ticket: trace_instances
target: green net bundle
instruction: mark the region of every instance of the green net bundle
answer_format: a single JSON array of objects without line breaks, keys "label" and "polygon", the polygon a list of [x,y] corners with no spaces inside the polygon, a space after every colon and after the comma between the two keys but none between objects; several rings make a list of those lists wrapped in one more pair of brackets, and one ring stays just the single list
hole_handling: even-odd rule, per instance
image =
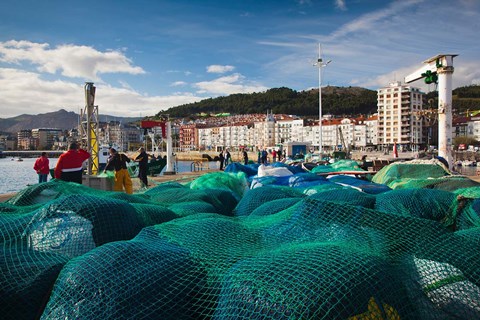
[{"label": "green net bundle", "polygon": [[321,165],[314,167],[311,171],[311,172],[316,173],[326,173],[330,172],[347,171],[364,171],[364,170],[360,168],[358,162],[353,160],[340,160],[328,165]]},{"label": "green net bundle", "polygon": [[[266,186],[246,190],[244,174],[230,173],[207,175],[189,184],[166,183],[133,195],[91,189],[84,186],[55,181],[29,187],[7,202],[0,205],[0,314],[6,319],[340,319],[479,319],[480,313],[480,199],[464,196],[477,194],[476,186],[450,191],[434,188],[409,188],[369,194],[356,187],[318,180],[318,185],[288,186]],[[436,168],[420,167],[424,171],[438,172]],[[432,175],[419,173],[417,178]]]},{"label": "green net bundle", "polygon": [[[376,173],[372,179],[372,182],[384,184],[390,187],[403,181],[416,180],[424,184],[424,180],[444,177],[450,175],[450,173],[439,160],[420,160],[404,162],[394,163],[382,168],[379,172]],[[411,187],[415,187],[412,184]]]}]

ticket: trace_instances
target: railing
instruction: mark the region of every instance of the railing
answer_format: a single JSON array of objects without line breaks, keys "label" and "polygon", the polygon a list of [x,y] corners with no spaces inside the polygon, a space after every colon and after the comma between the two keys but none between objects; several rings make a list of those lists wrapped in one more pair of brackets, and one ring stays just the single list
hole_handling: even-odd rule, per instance
[{"label": "railing", "polygon": [[191,171],[194,172],[206,170],[209,170],[209,163],[208,161],[202,162],[204,161],[195,161],[191,163]]}]

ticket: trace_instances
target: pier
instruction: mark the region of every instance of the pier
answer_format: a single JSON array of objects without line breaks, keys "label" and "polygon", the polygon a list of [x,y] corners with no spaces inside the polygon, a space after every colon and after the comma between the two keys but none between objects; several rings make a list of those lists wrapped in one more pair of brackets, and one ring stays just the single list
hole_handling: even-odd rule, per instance
[{"label": "pier", "polygon": [[57,158],[65,151],[57,150],[17,150],[13,151],[4,151],[0,153],[0,157],[6,158],[11,157],[33,158],[37,158],[37,157],[41,156],[42,152],[46,152],[48,156],[49,157],[53,158]]}]

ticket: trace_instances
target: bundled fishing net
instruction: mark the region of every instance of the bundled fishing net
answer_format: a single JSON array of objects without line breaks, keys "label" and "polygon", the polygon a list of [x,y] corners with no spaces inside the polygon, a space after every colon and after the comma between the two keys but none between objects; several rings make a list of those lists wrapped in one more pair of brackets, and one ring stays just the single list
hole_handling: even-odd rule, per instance
[{"label": "bundled fishing net", "polygon": [[241,199],[245,191],[248,190],[248,185],[246,176],[244,172],[240,171],[235,173],[234,172],[230,173],[220,172],[210,173],[199,177],[190,183],[190,189],[200,190],[209,189],[222,189],[226,190],[231,191],[237,200]]},{"label": "bundled fishing net", "polygon": [[316,173],[326,173],[330,172],[349,171],[364,171],[364,170],[360,168],[358,162],[353,160],[343,159],[328,165],[321,165],[314,167],[311,171],[311,172]]},{"label": "bundled fishing net", "polygon": [[134,240],[109,243],[65,264],[58,277],[42,318],[95,318],[228,319],[301,319],[336,318],[399,319],[478,318],[480,314],[479,298],[480,254],[467,237],[456,235],[435,221],[393,215],[355,206],[344,205],[305,197],[284,210],[264,216],[250,216],[243,218],[226,217],[213,214],[199,214],[143,229]]},{"label": "bundled fishing net", "polygon": [[83,186],[55,181],[30,187],[0,207],[0,313],[4,319],[418,319],[480,319],[480,199],[464,198],[464,194],[476,194],[476,189],[467,188],[455,193],[438,189],[412,188],[368,194],[349,177],[326,180],[310,174],[290,175],[289,186],[265,186],[245,190],[245,174],[218,173],[186,185],[178,183],[162,184],[135,195],[94,190]]},{"label": "bundled fishing net", "polygon": [[420,160],[398,163],[394,163],[384,167],[373,176],[372,182],[384,184],[392,188],[396,186],[408,183],[409,187],[412,188],[418,187],[420,188],[429,183],[425,180],[441,178],[451,175],[450,173],[440,161],[433,159],[435,160]]}]

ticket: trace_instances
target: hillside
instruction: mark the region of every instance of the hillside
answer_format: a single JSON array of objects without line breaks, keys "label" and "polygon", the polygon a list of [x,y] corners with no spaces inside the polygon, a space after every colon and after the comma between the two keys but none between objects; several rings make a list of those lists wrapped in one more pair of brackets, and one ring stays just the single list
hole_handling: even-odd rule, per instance
[{"label": "hillside", "polygon": [[[69,130],[78,126],[79,119],[79,115],[74,112],[61,109],[61,110],[53,112],[35,115],[27,115],[25,114],[10,118],[2,119],[0,117],[0,132],[15,133],[22,130],[28,130],[36,128],[58,128],[64,130]],[[140,118],[125,118],[101,115],[100,117],[101,121],[105,119],[120,121],[126,123],[138,120]]]},{"label": "hillside", "polygon": [[[318,89],[297,92],[291,89],[282,87],[271,89],[265,92],[248,94],[234,94],[229,96],[207,99],[194,103],[174,107],[158,113],[156,117],[166,114],[172,117],[190,117],[204,113],[211,114],[227,113],[236,114],[265,113],[269,111],[276,113],[292,114],[305,117],[318,116]],[[327,86],[322,89],[322,114],[346,115],[371,114],[377,112],[377,91],[356,87],[341,87]],[[464,112],[468,110],[480,110],[480,85],[460,87],[453,90],[453,108],[458,112]],[[433,99],[433,106],[438,106],[438,92],[431,92],[427,95],[427,99]]]},{"label": "hillside", "polygon": [[[247,94],[235,94],[227,96],[207,99],[194,103],[187,104],[171,108],[165,111],[159,112],[156,116],[167,114],[173,117],[187,117],[204,113],[214,114],[221,113],[241,114],[262,113],[269,111],[276,113],[292,114],[300,116],[318,116],[318,89],[298,92],[288,88],[283,87],[267,90],[266,92]],[[337,115],[357,113],[367,114],[376,112],[377,106],[377,95],[376,91],[366,89],[357,87],[348,87],[348,88],[328,86],[322,89],[322,110],[325,115],[327,113]]]}]

